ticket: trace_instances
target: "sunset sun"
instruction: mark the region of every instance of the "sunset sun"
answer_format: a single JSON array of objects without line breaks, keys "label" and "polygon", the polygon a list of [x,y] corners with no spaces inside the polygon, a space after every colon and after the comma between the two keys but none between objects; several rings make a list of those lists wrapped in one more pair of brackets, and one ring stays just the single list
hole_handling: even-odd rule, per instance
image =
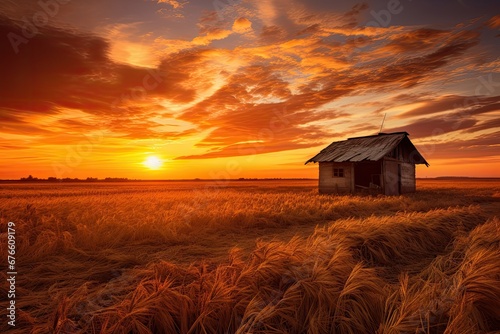
[{"label": "sunset sun", "polygon": [[156,156],[150,156],[146,158],[143,163],[146,167],[152,170],[157,170],[161,168],[163,164],[163,160],[162,160]]}]

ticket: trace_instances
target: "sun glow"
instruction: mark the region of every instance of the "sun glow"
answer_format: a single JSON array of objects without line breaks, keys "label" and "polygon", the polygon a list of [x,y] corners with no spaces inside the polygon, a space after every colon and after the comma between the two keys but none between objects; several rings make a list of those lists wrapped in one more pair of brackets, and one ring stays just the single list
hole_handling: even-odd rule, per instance
[{"label": "sun glow", "polygon": [[146,159],[143,163],[146,167],[153,170],[157,170],[161,168],[163,164],[163,160],[159,158],[156,156],[150,156],[146,158]]}]

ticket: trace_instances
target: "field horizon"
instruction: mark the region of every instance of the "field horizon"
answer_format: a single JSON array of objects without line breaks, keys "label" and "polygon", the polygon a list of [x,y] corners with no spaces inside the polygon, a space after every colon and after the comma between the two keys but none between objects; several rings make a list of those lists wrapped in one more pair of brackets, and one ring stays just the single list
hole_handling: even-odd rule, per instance
[{"label": "field horizon", "polygon": [[[318,178],[298,177],[266,177],[260,178],[256,177],[224,178],[216,179],[218,178],[190,178],[168,179],[136,179],[116,177],[98,178],[91,177],[85,178],[70,178],[62,179],[56,178],[54,181],[49,178],[35,178],[32,181],[25,178],[17,179],[0,179],[0,183],[33,183],[42,182],[55,183],[66,182],[64,183],[73,182],[97,182],[101,183],[106,182],[210,182],[227,181],[231,182],[246,181],[290,181],[297,180],[318,181]],[[415,180],[494,180],[500,180],[500,177],[479,176],[437,176],[435,177],[416,177]]]},{"label": "field horizon", "polygon": [[[459,180],[417,179],[417,193],[396,196],[344,195],[318,195],[316,179],[282,180],[151,182],[146,186],[131,181],[122,183],[9,183],[0,185],[0,234],[6,234],[9,220],[16,223],[17,293],[17,327],[8,327],[3,321],[0,330],[15,333],[313,333],[486,333],[500,330],[500,269],[497,264],[500,252],[500,180],[463,179]],[[5,255],[7,245],[2,242],[1,251]],[[3,285],[1,295],[8,295]],[[2,270],[2,279],[8,279]]]}]

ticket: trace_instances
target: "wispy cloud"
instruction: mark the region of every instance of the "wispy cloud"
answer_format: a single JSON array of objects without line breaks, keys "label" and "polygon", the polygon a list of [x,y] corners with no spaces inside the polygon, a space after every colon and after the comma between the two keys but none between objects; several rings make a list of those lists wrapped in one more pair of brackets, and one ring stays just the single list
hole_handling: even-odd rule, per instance
[{"label": "wispy cloud", "polygon": [[174,0],[157,0],[157,3],[160,4],[166,4],[171,5],[174,9],[178,9],[182,8],[187,4],[190,2],[181,2]]}]

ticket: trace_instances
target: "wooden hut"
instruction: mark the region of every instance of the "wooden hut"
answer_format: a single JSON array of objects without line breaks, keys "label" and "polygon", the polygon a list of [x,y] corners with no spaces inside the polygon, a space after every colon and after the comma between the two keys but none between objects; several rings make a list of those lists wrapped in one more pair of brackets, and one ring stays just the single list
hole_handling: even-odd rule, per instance
[{"label": "wooden hut", "polygon": [[380,133],[376,135],[350,138],[346,140],[333,142],[316,155],[307,161],[306,164],[311,162],[319,163],[319,193],[352,193],[360,191],[390,195],[397,195],[416,191],[415,164],[430,166],[408,138],[409,134],[405,132],[396,132],[394,133]]}]

